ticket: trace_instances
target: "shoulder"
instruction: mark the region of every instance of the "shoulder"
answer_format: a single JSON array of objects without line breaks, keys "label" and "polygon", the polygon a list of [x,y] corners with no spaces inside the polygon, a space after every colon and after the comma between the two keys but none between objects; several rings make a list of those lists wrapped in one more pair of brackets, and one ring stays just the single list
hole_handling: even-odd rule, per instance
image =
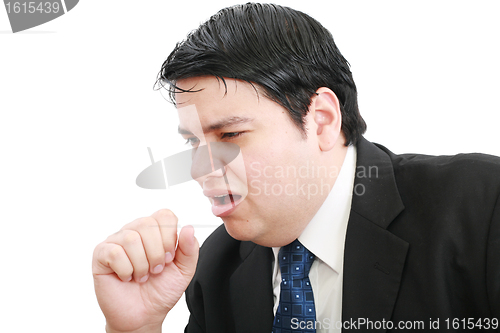
[{"label": "shoulder", "polygon": [[473,191],[478,195],[482,193],[490,195],[500,195],[500,157],[484,154],[476,153],[452,155],[445,155],[437,156],[418,154],[404,154],[398,155],[394,154],[381,145],[376,145],[381,149],[385,151],[390,157],[392,161],[396,179],[399,184],[406,184],[410,183],[414,184],[415,189],[428,186],[436,190],[442,189],[443,190],[467,192]]},{"label": "shoulder", "polygon": [[373,144],[389,155],[392,160],[394,165],[398,167],[410,167],[425,168],[444,171],[451,168],[457,171],[463,171],[467,172],[473,169],[480,169],[489,170],[495,172],[500,172],[500,157],[486,154],[474,153],[451,155],[436,155],[414,154],[394,154],[384,146],[376,143]]},{"label": "shoulder", "polygon": [[486,244],[492,229],[497,228],[495,223],[500,209],[500,157],[483,154],[462,154],[446,156],[433,156],[418,154],[394,154],[383,147],[378,146],[388,154],[392,162],[395,183],[404,208],[399,220],[390,226],[395,230],[409,230],[424,243],[433,239],[443,244],[442,235],[454,240],[455,244],[475,244],[478,251]]}]

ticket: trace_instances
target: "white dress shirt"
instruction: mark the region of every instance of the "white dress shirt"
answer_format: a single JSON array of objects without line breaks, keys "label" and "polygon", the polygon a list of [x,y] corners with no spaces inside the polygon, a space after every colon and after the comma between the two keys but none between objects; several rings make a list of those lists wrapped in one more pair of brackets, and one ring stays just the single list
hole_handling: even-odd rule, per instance
[{"label": "white dress shirt", "polygon": [[[333,187],[323,204],[298,238],[301,243],[316,256],[309,273],[309,277],[313,291],[316,314],[316,329],[317,333],[341,332],[342,298],[343,270],[344,247],[348,220],[349,219],[356,168],[356,148],[352,145],[348,147],[343,164]],[[281,275],[277,258],[280,247],[273,247],[274,256],[273,273],[274,313],[276,313],[279,303]]]}]

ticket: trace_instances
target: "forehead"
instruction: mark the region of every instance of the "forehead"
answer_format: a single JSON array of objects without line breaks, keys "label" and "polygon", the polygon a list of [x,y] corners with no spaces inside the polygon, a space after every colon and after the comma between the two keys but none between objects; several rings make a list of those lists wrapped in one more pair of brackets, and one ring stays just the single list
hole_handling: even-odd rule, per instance
[{"label": "forehead", "polygon": [[[180,89],[176,95],[176,101],[180,124],[180,128],[188,129],[192,128],[198,130],[201,125],[204,129],[214,124],[220,127],[223,124],[230,123],[234,125],[248,123],[255,120],[259,121],[268,122],[269,118],[273,116],[273,108],[279,107],[277,104],[259,94],[253,86],[249,83],[244,81],[232,79],[225,79],[225,83],[220,79],[208,76],[206,77],[198,77],[179,80],[176,84]],[[248,121],[243,122],[233,121],[236,119],[245,119]]]},{"label": "forehead", "polygon": [[197,77],[179,80],[176,84],[181,90],[176,95],[176,101],[179,120],[179,132],[200,135],[207,132],[244,129],[251,129],[263,135],[273,135],[282,130],[284,136],[299,135],[302,139],[302,135],[293,122],[287,110],[277,103],[266,97],[261,88],[244,81],[233,79],[225,79],[226,86],[223,81],[211,76]]},{"label": "forehead", "polygon": [[262,94],[259,94],[256,86],[244,81],[235,79],[226,79],[222,80],[212,76],[203,76],[178,80],[176,84],[181,90],[176,90],[175,98],[178,107],[194,104],[201,107],[206,107],[223,104],[228,105],[232,105],[240,103],[258,103]]},{"label": "forehead", "polygon": [[179,120],[179,129],[184,129],[192,133],[206,133],[208,129],[220,130],[240,128],[250,126],[254,129],[264,130],[278,127],[288,135],[292,132],[300,132],[294,124],[287,110],[277,103],[266,97],[261,87],[244,81],[226,78],[225,82],[212,76],[205,76],[179,80],[176,84],[180,89],[191,92],[180,92],[176,94],[176,101]]}]

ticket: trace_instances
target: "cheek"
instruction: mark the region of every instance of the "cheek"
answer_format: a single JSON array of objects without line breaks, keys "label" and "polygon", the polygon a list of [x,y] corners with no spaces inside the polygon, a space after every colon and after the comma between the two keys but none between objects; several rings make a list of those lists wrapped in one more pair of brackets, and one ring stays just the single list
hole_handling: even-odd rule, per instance
[{"label": "cheek", "polygon": [[252,147],[245,147],[248,149],[243,150],[243,156],[249,195],[255,197],[263,198],[268,201],[278,200],[293,201],[293,199],[289,193],[295,193],[294,188],[297,187],[297,179],[301,183],[297,176],[298,170],[306,164],[311,158],[310,154],[311,150],[307,141],[299,140],[280,140],[277,139],[269,141],[264,145],[260,142]]},{"label": "cheek", "polygon": [[287,166],[277,160],[272,160],[268,159],[264,160],[261,159],[248,161],[246,169],[247,171],[248,195],[261,202],[262,205],[268,205],[277,200],[284,200],[283,196],[286,194],[285,189],[290,187],[290,183],[295,181],[293,175],[286,175]]},{"label": "cheek", "polygon": [[226,166],[227,178],[232,189],[237,193],[245,197],[248,192],[248,186],[247,167],[244,160],[241,151],[238,156]]}]

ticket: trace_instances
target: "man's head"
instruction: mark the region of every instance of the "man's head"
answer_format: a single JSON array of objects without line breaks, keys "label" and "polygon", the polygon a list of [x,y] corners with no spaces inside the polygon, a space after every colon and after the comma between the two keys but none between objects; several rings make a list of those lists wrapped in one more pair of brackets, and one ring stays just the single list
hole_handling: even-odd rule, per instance
[{"label": "man's head", "polygon": [[[196,148],[209,142],[230,142],[239,146],[243,158],[209,174],[195,177],[211,201],[214,215],[221,216],[230,235],[237,239],[248,240],[267,246],[282,246],[297,238],[325,200],[335,181],[345,156],[346,147],[359,139],[366,126],[357,109],[356,90],[347,62],[338,51],[329,32],[309,16],[291,9],[273,5],[248,4],[224,9],[188,36],[187,40],[177,45],[163,65],[158,82],[167,85],[173,102],[177,104],[180,119],[179,132],[195,147],[193,158],[195,163],[199,154]],[[235,197],[219,198],[225,194],[231,194]]]},{"label": "man's head", "polygon": [[346,140],[346,145],[355,144],[366,130],[366,125],[358,110],[356,87],[348,63],[336,46],[330,32],[310,16],[290,8],[271,4],[248,3],[223,9],[194,31],[189,34],[186,40],[178,44],[164,63],[157,82],[162,85],[167,85],[174,103],[179,92],[176,82],[180,79],[208,75],[218,77],[223,82],[229,77],[252,83],[268,98],[284,107],[299,130],[305,135],[305,119],[312,97],[319,87],[328,87],[335,93],[339,101],[342,115],[342,131]]}]

